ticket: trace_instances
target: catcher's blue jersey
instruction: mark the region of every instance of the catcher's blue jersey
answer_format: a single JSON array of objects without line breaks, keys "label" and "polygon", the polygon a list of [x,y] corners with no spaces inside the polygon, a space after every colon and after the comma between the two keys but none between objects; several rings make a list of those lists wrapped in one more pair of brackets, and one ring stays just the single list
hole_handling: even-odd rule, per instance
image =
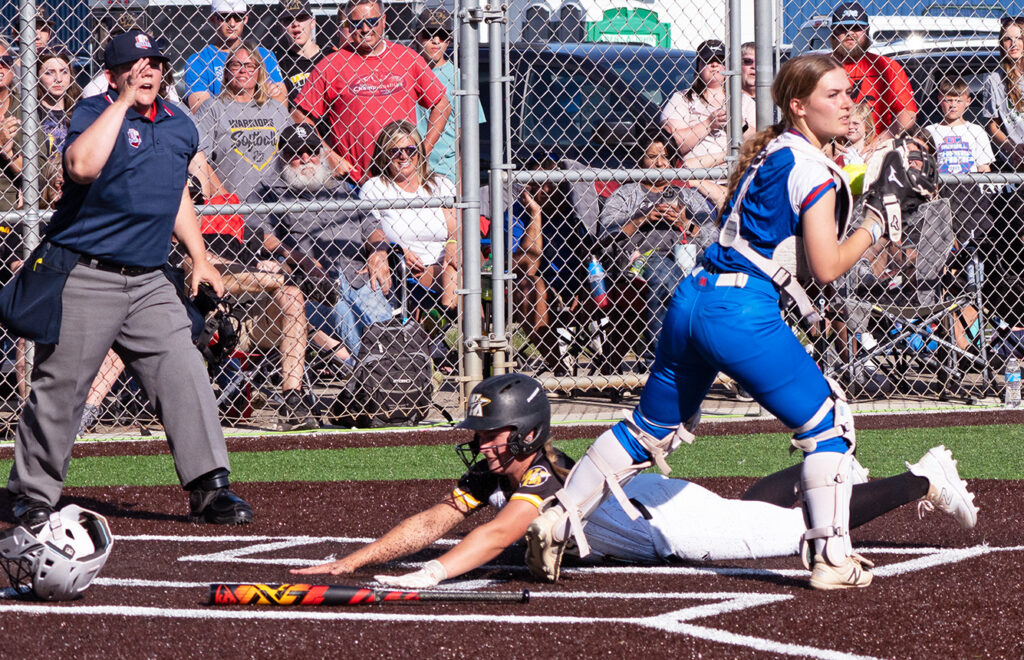
[{"label": "catcher's blue jersey", "polygon": [[[832,174],[824,164],[790,148],[783,148],[770,154],[759,169],[744,198],[742,205],[740,233],[758,253],[770,258],[776,247],[790,236],[802,236],[801,215],[818,202],[830,190],[837,189]],[[766,278],[765,274],[731,248],[725,248],[716,243],[706,249],[705,260],[710,269],[722,272],[743,272],[756,277]],[[806,138],[791,129],[776,140],[778,144],[784,145],[798,141],[806,143]],[[731,212],[736,194],[725,206],[723,219]],[[750,176],[749,169],[742,180]]]},{"label": "catcher's blue jersey", "polygon": [[[764,274],[732,249],[713,244],[707,251],[703,268],[698,268],[676,288],[666,315],[652,370],[634,417],[639,426],[659,439],[696,413],[719,370],[738,381],[758,402],[792,429],[806,424],[817,412],[832,391],[820,370],[779,314],[779,293]],[[781,241],[800,232],[801,216],[836,185],[827,167],[788,147],[773,153],[755,174],[741,209],[741,234],[760,252],[769,257]],[[647,460],[648,454],[622,422],[612,429],[622,444],[635,460]],[[830,410],[816,427],[798,435],[806,438],[833,427],[833,416]],[[845,439],[837,438],[819,443],[816,451],[847,451]],[[724,273],[746,273],[749,277],[739,286],[729,278],[719,281]],[[798,133],[790,132],[779,140],[805,140]]]}]

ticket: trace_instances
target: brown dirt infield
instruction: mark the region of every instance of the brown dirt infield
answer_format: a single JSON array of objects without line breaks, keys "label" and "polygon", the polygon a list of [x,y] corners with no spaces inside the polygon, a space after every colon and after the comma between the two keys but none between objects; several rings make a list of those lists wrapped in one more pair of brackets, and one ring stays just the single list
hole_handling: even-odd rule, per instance
[{"label": "brown dirt infield", "polygon": [[[938,512],[921,519],[910,505],[855,530],[855,544],[878,564],[875,585],[855,592],[821,593],[806,587],[806,575],[796,558],[683,566],[570,568],[557,586],[533,582],[522,567],[522,546],[514,546],[485,567],[464,577],[468,586],[489,590],[532,590],[530,604],[391,604],[344,608],[251,608],[206,606],[206,583],[217,581],[289,582],[288,566],[348,551],[359,537],[378,537],[402,518],[440,498],[452,484],[437,481],[240,484],[236,489],[256,507],[257,522],[237,529],[187,524],[184,492],[174,487],[68,488],[63,502],[75,502],[108,516],[118,541],[103,574],[79,602],[55,604],[0,599],[5,656],[23,658],[70,651],[80,656],[177,658],[201,655],[255,657],[381,655],[385,656],[550,658],[602,656],[748,658],[791,656],[833,658],[1024,657],[1024,542],[1019,523],[1024,481],[971,481],[981,512],[977,529],[966,531]],[[695,480],[726,496],[738,496],[753,479],[722,478]],[[404,563],[319,581],[369,585],[375,572],[399,573],[410,569]],[[229,443],[232,450],[294,448],[296,436]],[[452,442],[449,434],[399,433],[374,438],[382,444],[410,444],[413,437]],[[119,453],[141,454],[139,443],[104,443]],[[434,546],[410,558],[416,563],[438,555],[445,548]],[[378,446],[325,443],[305,435],[302,446]],[[455,541],[474,526],[467,522],[448,536]],[[729,433],[751,433],[753,429],[731,425]],[[580,427],[572,427],[570,438],[589,435]],[[6,493],[0,490],[0,511],[7,511]]]}]

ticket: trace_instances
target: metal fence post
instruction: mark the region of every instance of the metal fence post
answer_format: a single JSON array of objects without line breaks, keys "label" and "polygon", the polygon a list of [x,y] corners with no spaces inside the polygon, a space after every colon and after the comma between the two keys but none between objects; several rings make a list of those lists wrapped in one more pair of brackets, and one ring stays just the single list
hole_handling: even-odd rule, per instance
[{"label": "metal fence post", "polygon": [[507,177],[505,173],[511,166],[506,162],[504,134],[506,127],[505,97],[504,93],[506,82],[504,67],[505,35],[505,7],[491,4],[489,20],[489,96],[491,115],[489,123],[490,143],[490,163],[489,180],[491,219],[491,284],[492,292],[490,337],[495,349],[492,354],[494,375],[506,372],[506,317],[505,313],[506,293],[506,273],[504,221],[504,195]]},{"label": "metal fence post", "polygon": [[460,43],[461,131],[462,176],[462,256],[463,298],[462,328],[465,348],[464,361],[464,394],[468,395],[473,386],[483,378],[481,352],[483,347],[482,326],[480,227],[480,137],[478,109],[479,105],[479,31],[481,16],[478,0],[467,0],[459,13],[461,37]]},{"label": "metal fence post", "polygon": [[742,93],[742,55],[741,48],[742,40],[740,20],[740,0],[729,0],[728,11],[727,36],[728,40],[728,70],[726,79],[729,122],[729,153],[732,158],[737,158],[743,139]]},{"label": "metal fence post", "polygon": [[[23,257],[27,258],[31,251],[38,245],[40,236],[39,189],[40,168],[38,160],[40,152],[39,134],[40,125],[39,114],[36,36],[36,0],[21,0],[19,36],[21,46],[20,55],[21,62],[20,71],[21,113],[23,142],[22,149],[22,191],[25,213],[21,229],[24,239]],[[26,382],[29,382],[34,360],[34,344],[26,342],[25,354],[26,364]]]},{"label": "metal fence post", "polygon": [[774,19],[773,0],[754,0],[755,21],[756,81],[755,94],[757,126],[758,130],[766,129],[774,123],[774,106],[771,96],[771,85],[774,78],[774,65],[776,58],[774,50],[774,34],[773,25]]}]

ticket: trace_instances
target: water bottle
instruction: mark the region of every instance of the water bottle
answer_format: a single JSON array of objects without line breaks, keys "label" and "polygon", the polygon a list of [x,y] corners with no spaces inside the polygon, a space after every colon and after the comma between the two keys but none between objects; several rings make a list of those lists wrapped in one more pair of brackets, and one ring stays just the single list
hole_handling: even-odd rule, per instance
[{"label": "water bottle", "polygon": [[592,296],[597,307],[604,308],[608,306],[610,302],[607,295],[606,274],[599,260],[594,256],[588,264],[588,278],[590,285]]},{"label": "water bottle", "polygon": [[1021,405],[1021,372],[1019,363],[1015,357],[1013,355],[1007,360],[1005,374],[1005,384],[1004,403],[1007,408],[1019,408]]}]

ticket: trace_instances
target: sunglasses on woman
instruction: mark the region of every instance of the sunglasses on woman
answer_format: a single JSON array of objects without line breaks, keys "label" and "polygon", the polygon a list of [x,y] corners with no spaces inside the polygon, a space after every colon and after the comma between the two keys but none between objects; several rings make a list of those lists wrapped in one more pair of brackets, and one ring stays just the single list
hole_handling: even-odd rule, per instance
[{"label": "sunglasses on woman", "polygon": [[410,159],[417,155],[418,151],[418,147],[414,146],[407,146],[405,147],[399,147],[391,148],[386,152],[390,159],[395,160],[404,154],[405,158]]},{"label": "sunglasses on woman", "polygon": [[352,30],[361,30],[364,26],[373,29],[377,27],[383,16],[376,16],[357,20],[348,19],[346,22],[347,27]]}]

